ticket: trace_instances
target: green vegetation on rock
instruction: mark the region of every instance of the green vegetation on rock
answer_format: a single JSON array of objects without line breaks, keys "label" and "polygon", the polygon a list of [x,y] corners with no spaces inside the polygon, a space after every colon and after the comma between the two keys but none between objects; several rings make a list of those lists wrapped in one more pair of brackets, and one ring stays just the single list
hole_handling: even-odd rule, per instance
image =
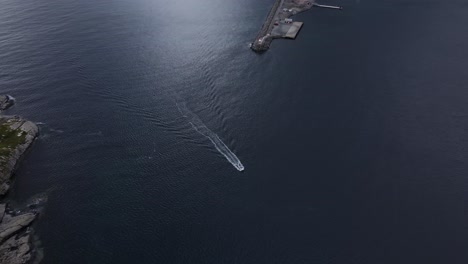
[{"label": "green vegetation on rock", "polygon": [[11,128],[8,123],[4,123],[0,125],[0,156],[4,157],[10,154],[11,150],[15,149],[18,145],[22,144],[25,142],[26,132],[19,129],[15,130],[11,129]]},{"label": "green vegetation on rock", "polygon": [[5,122],[0,124],[0,168],[3,169],[8,158],[11,153],[17,146],[25,143],[25,139],[27,134],[26,132],[19,129],[12,129],[9,123]]}]

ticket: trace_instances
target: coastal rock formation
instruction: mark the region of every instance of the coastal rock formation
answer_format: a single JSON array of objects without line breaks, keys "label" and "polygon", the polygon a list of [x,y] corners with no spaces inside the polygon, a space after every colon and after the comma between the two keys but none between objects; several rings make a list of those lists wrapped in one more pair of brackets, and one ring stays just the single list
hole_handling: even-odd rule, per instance
[{"label": "coastal rock formation", "polygon": [[36,215],[32,213],[26,213],[21,215],[13,216],[8,214],[4,215],[2,222],[0,224],[0,243],[4,242],[5,240],[15,234],[20,230],[30,225],[34,219],[35,219]]},{"label": "coastal rock formation", "polygon": [[0,214],[2,218],[0,225],[0,263],[19,264],[28,263],[32,257],[32,252],[30,244],[31,237],[27,229],[36,217],[36,215],[32,213],[27,213],[19,215],[15,215],[5,214],[6,204],[0,204]]},{"label": "coastal rock formation", "polygon": [[[10,181],[14,171],[24,154],[38,136],[38,127],[33,123],[16,116],[0,116],[0,197],[4,196],[10,188]],[[21,264],[30,263],[34,256],[31,241],[30,226],[35,219],[37,214],[28,212],[19,214],[8,208],[6,204],[0,204],[0,263]],[[14,99],[10,96],[0,96],[0,111],[8,108],[14,103]]]},{"label": "coastal rock formation", "polygon": [[1,223],[5,213],[6,205],[7,204],[0,204],[0,223]]},{"label": "coastal rock formation", "polygon": [[14,98],[8,95],[0,95],[0,111],[3,110],[5,110],[12,106],[14,103]]},{"label": "coastal rock formation", "polygon": [[10,179],[13,173],[13,172],[22,156],[35,140],[38,135],[38,128],[34,123],[15,116],[13,117],[0,117],[0,196],[5,195],[10,186]]},{"label": "coastal rock formation", "polygon": [[22,236],[13,236],[0,246],[0,263],[18,264],[22,264],[27,263],[32,259],[32,255],[30,243],[30,236],[31,235],[27,234]]}]

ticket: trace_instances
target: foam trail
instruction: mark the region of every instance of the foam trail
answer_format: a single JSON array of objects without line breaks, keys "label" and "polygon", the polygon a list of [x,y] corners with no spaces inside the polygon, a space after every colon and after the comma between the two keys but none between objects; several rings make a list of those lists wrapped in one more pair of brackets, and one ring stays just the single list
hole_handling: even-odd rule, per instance
[{"label": "foam trail", "polygon": [[185,103],[180,104],[176,102],[177,108],[178,106],[179,111],[188,121],[197,132],[206,137],[210,140],[218,151],[234,166],[237,170],[242,171],[244,170],[244,166],[235,154],[228,148],[224,142],[201,121],[199,117],[192,112],[186,107]]}]

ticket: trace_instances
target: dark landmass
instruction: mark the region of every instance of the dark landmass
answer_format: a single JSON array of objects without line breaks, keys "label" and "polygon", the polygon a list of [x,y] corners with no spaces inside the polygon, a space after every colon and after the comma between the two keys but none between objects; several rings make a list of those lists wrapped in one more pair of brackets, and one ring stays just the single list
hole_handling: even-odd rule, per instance
[{"label": "dark landmass", "polygon": [[[23,156],[33,143],[37,137],[39,132],[37,126],[33,123],[17,116],[0,116],[0,197],[4,197],[7,193],[10,187],[13,174]],[[36,211],[23,212],[9,208],[7,204],[0,201],[0,263],[9,264],[19,264],[30,263],[34,258],[35,251],[32,245],[32,238],[30,226],[37,216]],[[11,106],[14,102],[12,97],[8,96],[0,96],[0,109],[4,110]]]}]

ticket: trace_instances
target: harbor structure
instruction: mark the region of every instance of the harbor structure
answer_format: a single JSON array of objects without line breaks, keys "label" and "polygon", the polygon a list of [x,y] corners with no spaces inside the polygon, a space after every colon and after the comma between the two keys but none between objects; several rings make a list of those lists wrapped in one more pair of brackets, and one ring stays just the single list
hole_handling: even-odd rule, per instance
[{"label": "harbor structure", "polygon": [[303,25],[303,22],[297,22],[290,18],[294,15],[308,10],[315,6],[316,7],[341,10],[342,8],[337,6],[323,5],[318,4],[313,0],[275,0],[275,1],[265,21],[255,39],[250,45],[251,49],[257,52],[263,52],[269,49],[272,41],[279,38],[295,39]]}]

